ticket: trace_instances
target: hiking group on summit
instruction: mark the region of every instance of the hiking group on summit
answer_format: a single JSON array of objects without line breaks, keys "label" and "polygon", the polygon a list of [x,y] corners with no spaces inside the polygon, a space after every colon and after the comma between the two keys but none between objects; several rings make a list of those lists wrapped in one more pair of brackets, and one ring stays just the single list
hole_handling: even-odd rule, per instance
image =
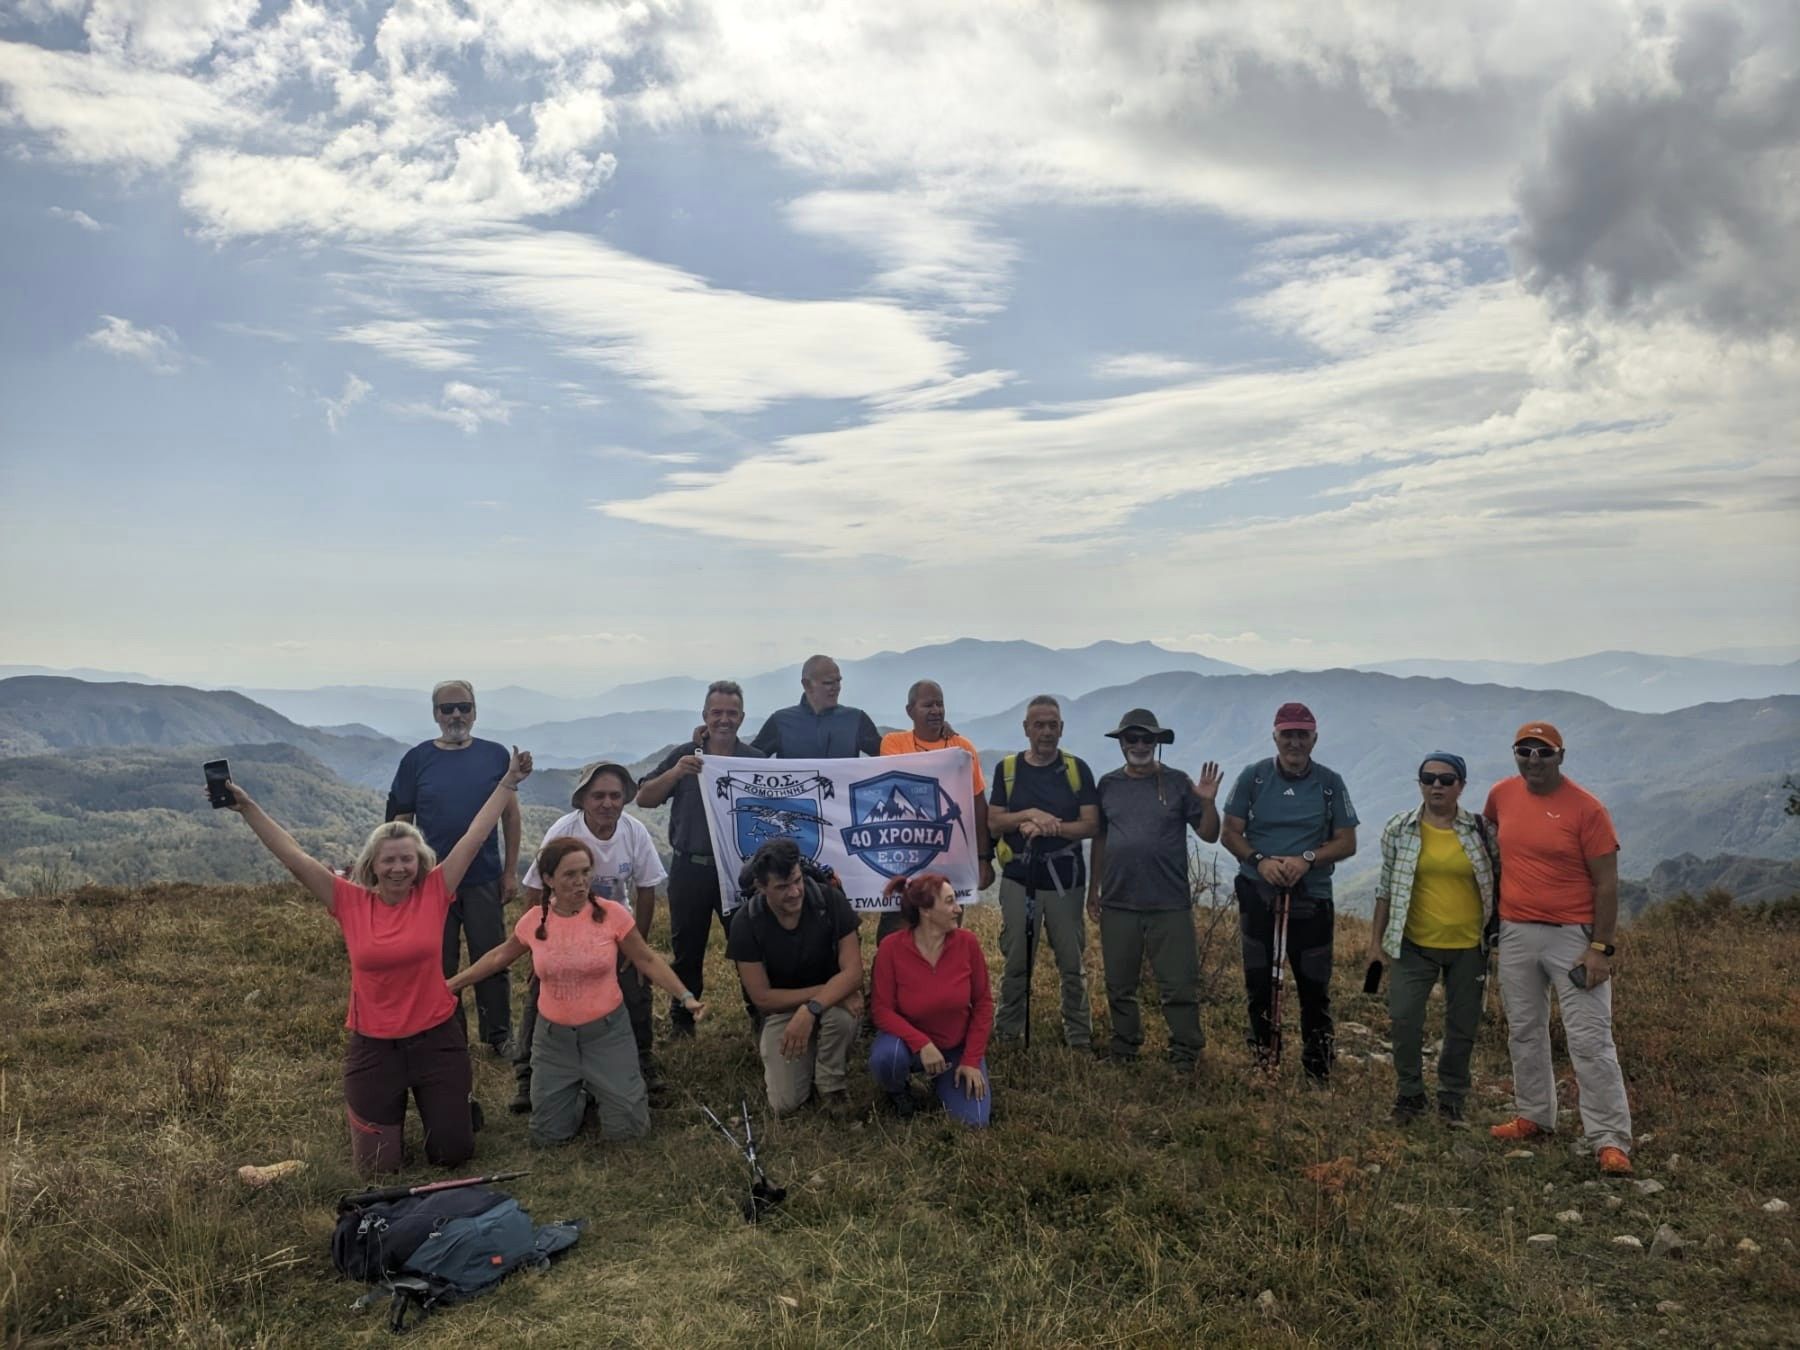
[{"label": "hiking group on summit", "polygon": [[[769,716],[751,743],[737,737],[746,715],[741,687],[723,679],[709,686],[693,740],[672,748],[640,785],[622,763],[588,766],[522,879],[527,905],[507,933],[504,904],[517,890],[522,825],[516,788],[532,771],[532,755],[473,737],[477,700],[468,681],[443,681],[430,696],[440,735],[408,750],[395,776],[387,813],[343,877],[309,855],[234,782],[229,804],[342,928],[351,969],[344,1084],[353,1160],[366,1173],[401,1167],[407,1093],[420,1111],[427,1160],[447,1167],[471,1157],[478,1123],[461,990],[473,987],[478,1036],[498,1055],[512,1055],[534,1143],[571,1140],[591,1110],[603,1140],[643,1136],[663,1086],[655,1059],[651,984],[670,994],[670,1033],[690,1037],[704,1015],[704,957],[716,915],[741,984],[773,1112],[786,1115],[814,1099],[834,1120],[850,1118],[849,1058],[869,1021],[871,1077],[902,1118],[919,1110],[912,1083],[921,1074],[953,1119],[986,1127],[994,1105],[986,1050],[1029,1038],[1030,964],[1045,933],[1058,971],[1063,1043],[1118,1063],[1137,1059],[1144,1041],[1138,993],[1149,961],[1176,1071],[1192,1071],[1204,1054],[1187,832],[1233,856],[1250,1048],[1259,1068],[1280,1063],[1282,991],[1292,971],[1307,1082],[1328,1085],[1335,1056],[1330,993],[1335,929],[1333,869],[1356,853],[1358,818],[1342,776],[1313,758],[1319,724],[1305,704],[1286,702],[1273,717],[1274,754],[1242,768],[1221,804],[1222,767],[1208,760],[1195,778],[1161,761],[1175,734],[1145,708],[1128,710],[1111,732],[1123,762],[1102,776],[1062,747],[1062,709],[1049,694],[1031,699],[1022,720],[1026,746],[984,773],[977,748],[948,725],[942,686],[920,679],[907,695],[911,729],[881,735],[867,713],[842,703],[838,664],[815,655],[802,668],[800,701]],[[1385,822],[1365,989],[1387,968],[1399,1126],[1428,1112],[1422,1062],[1426,1003],[1442,980],[1445,1028],[1436,1073],[1436,1112],[1462,1126],[1490,953],[1497,949],[1517,1113],[1490,1133],[1508,1143],[1549,1135],[1558,1119],[1549,1022],[1553,991],[1577,1080],[1581,1121],[1603,1172],[1630,1174],[1631,1119],[1611,1029],[1611,964],[1618,913],[1618,840],[1604,805],[1563,774],[1564,738],[1549,722],[1527,722],[1512,738],[1518,775],[1493,786],[1479,815],[1460,804],[1468,770],[1461,754],[1432,749],[1418,764],[1420,804]],[[969,753],[981,887],[998,882],[1001,982],[996,1004],[985,954],[946,878],[929,870],[891,881],[866,1000],[859,917],[832,876],[786,838],[769,839],[744,863],[734,904],[723,894],[699,785],[704,756],[821,760],[951,749]],[[1099,931],[1110,1035],[1095,1047],[1085,957],[1088,919]],[[646,828],[624,808],[669,805],[667,868]],[[529,952],[533,971],[516,1036],[507,967]],[[670,958],[648,945],[660,887],[667,884]]]}]

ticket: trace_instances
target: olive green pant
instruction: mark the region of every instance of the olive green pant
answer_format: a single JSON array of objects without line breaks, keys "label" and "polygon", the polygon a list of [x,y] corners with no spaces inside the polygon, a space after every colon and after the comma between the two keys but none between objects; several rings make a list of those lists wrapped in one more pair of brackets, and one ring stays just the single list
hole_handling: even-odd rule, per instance
[{"label": "olive green pant", "polygon": [[651,1123],[646,1087],[641,1072],[627,1005],[622,1004],[607,1015],[579,1026],[565,1026],[540,1017],[533,1037],[530,1086],[532,1106],[528,1134],[536,1144],[558,1144],[573,1138],[581,1124],[589,1097],[597,1106],[601,1137],[606,1140],[636,1139],[648,1133]]},{"label": "olive green pant", "polygon": [[1392,1046],[1399,1097],[1423,1097],[1422,1056],[1425,1016],[1430,994],[1441,977],[1445,986],[1445,1027],[1437,1073],[1438,1100],[1462,1102],[1471,1089],[1470,1063],[1479,1023],[1487,963],[1479,946],[1455,949],[1426,948],[1403,939],[1400,958],[1392,965],[1388,996]]},{"label": "olive green pant", "polygon": [[1145,956],[1149,957],[1169,1035],[1169,1060],[1187,1067],[1198,1061],[1204,1047],[1204,1034],[1199,1021],[1197,948],[1191,910],[1133,910],[1107,907],[1100,910],[1099,929],[1111,1027],[1110,1052],[1117,1057],[1136,1058],[1143,1042],[1139,995]]},{"label": "olive green pant", "polygon": [[1086,937],[1084,916],[1085,886],[1072,888],[1060,895],[1049,887],[1037,891],[1031,925],[1026,922],[1026,896],[1024,884],[1006,877],[998,886],[1002,920],[1000,939],[1004,962],[1001,996],[994,1027],[995,1038],[1002,1041],[1019,1039],[1025,1032],[1027,991],[1032,973],[1026,959],[1028,943],[1035,959],[1039,934],[1047,932],[1059,974],[1061,1015],[1065,1044],[1083,1050],[1091,1045],[1091,1015],[1083,960]]}]

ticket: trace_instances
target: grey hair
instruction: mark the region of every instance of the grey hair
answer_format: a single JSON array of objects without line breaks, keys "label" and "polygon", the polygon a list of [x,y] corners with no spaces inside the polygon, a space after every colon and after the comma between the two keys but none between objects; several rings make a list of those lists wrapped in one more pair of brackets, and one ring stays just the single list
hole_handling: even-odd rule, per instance
[{"label": "grey hair", "polygon": [[810,679],[821,663],[836,664],[834,658],[824,654],[813,654],[803,664],[801,674],[803,680]]},{"label": "grey hair", "polygon": [[722,679],[713,681],[708,687],[703,698],[703,709],[712,696],[717,695],[736,697],[741,705],[745,702],[742,688],[736,681]]},{"label": "grey hair", "polygon": [[1061,712],[1060,704],[1057,698],[1049,694],[1040,694],[1033,697],[1026,706],[1026,713],[1028,717],[1032,709],[1045,706],[1055,709],[1059,716]]},{"label": "grey hair", "polygon": [[476,698],[474,686],[468,680],[454,679],[439,681],[433,688],[431,696],[432,705],[434,709],[442,692],[447,689],[455,687],[467,690],[469,695],[469,701],[474,702]]},{"label": "grey hair", "polygon": [[929,687],[936,689],[941,695],[943,691],[942,685],[937,681],[927,678],[917,680],[909,687],[905,706],[910,709],[918,699],[920,693],[924,688]]},{"label": "grey hair", "polygon": [[414,881],[415,886],[422,882],[438,862],[437,856],[416,827],[408,822],[391,821],[376,827],[368,837],[351,870],[351,881],[367,889],[376,889],[380,883],[374,869],[375,859],[383,843],[393,840],[409,840],[414,844],[418,857],[418,869]]}]

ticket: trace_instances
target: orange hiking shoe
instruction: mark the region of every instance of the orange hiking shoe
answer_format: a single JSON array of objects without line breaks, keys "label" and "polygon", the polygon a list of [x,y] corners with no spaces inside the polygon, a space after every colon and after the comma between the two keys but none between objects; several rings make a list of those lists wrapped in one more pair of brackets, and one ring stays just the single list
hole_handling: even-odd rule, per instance
[{"label": "orange hiking shoe", "polygon": [[1607,1175],[1626,1176],[1632,1175],[1634,1170],[1630,1157],[1623,1150],[1616,1147],[1608,1146],[1598,1150],[1597,1159],[1600,1170]]},{"label": "orange hiking shoe", "polygon": [[1528,1118],[1519,1116],[1506,1123],[1490,1127],[1490,1134],[1494,1139],[1505,1142],[1519,1143],[1546,1136],[1552,1133]]}]

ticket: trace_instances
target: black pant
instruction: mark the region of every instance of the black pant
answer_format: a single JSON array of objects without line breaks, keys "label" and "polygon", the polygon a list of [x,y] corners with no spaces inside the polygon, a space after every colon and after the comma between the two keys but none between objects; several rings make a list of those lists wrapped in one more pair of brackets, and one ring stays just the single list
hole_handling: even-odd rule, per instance
[{"label": "black pant", "polygon": [[[652,1055],[654,1028],[650,986],[628,959],[620,957],[618,977],[622,995],[637,1047],[640,1070],[647,1082],[655,1077]],[[528,1085],[531,1077],[531,1046],[537,1028],[540,982],[535,973],[529,982],[514,1059],[515,1078],[520,1085]]]},{"label": "black pant", "polygon": [[426,1158],[435,1165],[448,1166],[465,1161],[475,1152],[470,1098],[472,1075],[463,1023],[454,1016],[420,1033],[400,1039],[373,1038],[352,1031],[347,1044],[344,1065],[344,1088],[354,1164],[361,1174],[397,1171],[404,1165],[403,1143],[406,1102],[409,1090],[422,1120]]},{"label": "black pant", "polygon": [[[1287,930],[1287,956],[1299,997],[1304,1066],[1309,1075],[1327,1077],[1333,1058],[1334,1036],[1329,987],[1332,970],[1335,913],[1332,900],[1313,898],[1298,889],[1292,893]],[[1273,896],[1242,874],[1236,880],[1249,1019],[1249,1043],[1261,1054],[1270,1047],[1274,932]]]},{"label": "black pant", "polygon": [[[672,970],[698,999],[704,995],[704,963],[714,915],[718,916],[721,927],[729,933],[729,925],[723,913],[718,874],[713,862],[697,863],[688,854],[676,853],[672,858],[667,890],[671,932]],[[688,1011],[672,1001],[670,1013],[672,1024],[690,1031],[695,1024]]]},{"label": "black pant", "polygon": [[[500,878],[487,882],[459,887],[447,912],[443,948],[443,972],[447,979],[461,967],[461,942],[466,934],[469,964],[474,964],[494,948],[501,945],[509,935],[502,906]],[[480,1039],[497,1050],[506,1045],[510,1031],[510,980],[504,970],[474,985],[473,994],[476,1006]],[[458,1015],[466,1027],[466,1012],[459,998]]]}]

